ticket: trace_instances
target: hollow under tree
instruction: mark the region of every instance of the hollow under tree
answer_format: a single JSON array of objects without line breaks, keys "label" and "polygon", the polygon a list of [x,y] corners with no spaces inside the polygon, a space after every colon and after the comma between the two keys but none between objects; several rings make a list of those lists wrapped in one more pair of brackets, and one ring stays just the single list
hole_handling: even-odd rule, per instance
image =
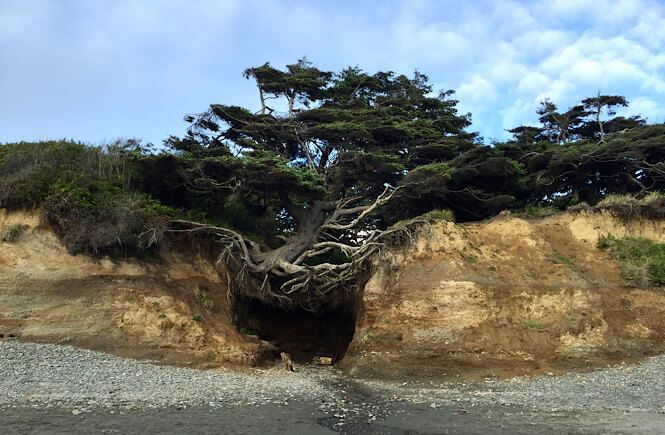
[{"label": "hollow under tree", "polygon": [[[230,293],[257,298],[274,305],[295,305],[314,311],[340,303],[369,258],[405,230],[391,226],[390,216],[378,212],[383,206],[397,199],[408,173],[425,166],[435,170],[465,151],[479,146],[473,140],[475,135],[463,131],[470,123],[470,115],[458,115],[452,90],[434,96],[426,76],[416,72],[412,78],[386,71],[370,75],[357,68],[348,68],[336,74],[319,70],[306,61],[302,60],[282,71],[267,64],[246,70],[245,77],[255,79],[260,92],[261,108],[256,114],[242,107],[215,104],[203,113],[185,118],[192,124],[184,138],[172,137],[165,143],[189,163],[188,187],[200,194],[223,195],[227,209],[238,205],[254,225],[212,225],[183,220],[174,222],[175,231],[201,231],[212,235],[223,245],[219,259],[229,271]],[[267,101],[274,101],[282,106],[268,107]]]}]

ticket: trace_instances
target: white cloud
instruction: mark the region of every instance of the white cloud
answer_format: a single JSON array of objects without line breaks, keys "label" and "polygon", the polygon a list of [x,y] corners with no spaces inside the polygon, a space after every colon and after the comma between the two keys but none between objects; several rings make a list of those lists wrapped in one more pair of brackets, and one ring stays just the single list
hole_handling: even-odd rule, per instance
[{"label": "white cloud", "polygon": [[639,114],[648,119],[649,123],[660,123],[665,122],[665,107],[661,104],[659,104],[647,97],[639,97],[632,101],[629,101],[630,105],[628,109],[621,110],[618,114],[624,116],[630,116],[634,114]]},{"label": "white cloud", "polygon": [[[419,68],[441,89],[456,89],[462,110],[473,111],[474,127],[487,136],[500,136],[502,129],[536,121],[537,102],[548,96],[561,108],[599,92],[626,95],[635,111],[662,120],[665,98],[665,4],[660,0],[509,0],[465,2],[450,0],[397,0],[393,2],[340,0],[336,2],[288,1],[193,0],[92,2],[85,0],[38,0],[0,1],[0,51],[13,67],[0,70],[0,94],[4,95],[0,113],[0,141],[8,140],[7,131],[17,140],[42,125],[82,128],[91,135],[102,126],[121,135],[145,136],[154,141],[176,131],[164,129],[165,121],[144,122],[147,112],[156,119],[167,119],[179,128],[182,114],[203,109],[207,103],[220,102],[252,106],[256,98],[254,87],[240,77],[242,69],[268,61],[279,67],[305,56],[324,69],[337,70],[349,65],[358,65],[370,73],[386,69],[408,74]],[[79,136],[76,131],[44,130],[47,137]],[[103,105],[105,121],[94,118]],[[128,118],[137,119],[127,128]]]},{"label": "white cloud", "polygon": [[528,72],[528,68],[523,65],[515,63],[501,63],[492,67],[488,73],[488,79],[493,83],[500,85],[511,85],[520,82],[522,77]]},{"label": "white cloud", "polygon": [[548,88],[552,82],[550,78],[542,73],[538,72],[530,72],[522,78],[517,86],[516,90],[521,93],[532,94],[540,92],[544,89]]},{"label": "white cloud", "polygon": [[480,75],[474,75],[470,81],[459,86],[457,90],[457,94],[461,101],[469,104],[482,102],[485,103],[492,103],[497,97],[497,92],[494,85]]}]

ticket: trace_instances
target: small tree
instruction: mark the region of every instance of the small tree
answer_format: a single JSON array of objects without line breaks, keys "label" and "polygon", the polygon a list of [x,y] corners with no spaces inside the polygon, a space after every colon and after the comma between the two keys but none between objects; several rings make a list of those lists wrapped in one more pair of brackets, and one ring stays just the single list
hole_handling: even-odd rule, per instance
[{"label": "small tree", "polygon": [[627,107],[628,103],[624,96],[617,96],[601,95],[598,93],[597,97],[588,98],[581,101],[584,108],[590,112],[588,113],[595,117],[595,121],[598,126],[598,130],[600,135],[599,139],[602,143],[605,139],[604,121],[601,120],[601,115],[604,108],[608,116],[614,116],[616,113],[615,107],[620,106]]},{"label": "small tree", "polygon": [[587,113],[582,105],[575,106],[564,112],[559,112],[557,106],[548,98],[542,101],[540,106],[537,110],[538,115],[540,115],[539,120],[543,125],[551,141],[558,143],[567,143],[571,138],[574,132],[575,128],[579,126],[582,122]]}]

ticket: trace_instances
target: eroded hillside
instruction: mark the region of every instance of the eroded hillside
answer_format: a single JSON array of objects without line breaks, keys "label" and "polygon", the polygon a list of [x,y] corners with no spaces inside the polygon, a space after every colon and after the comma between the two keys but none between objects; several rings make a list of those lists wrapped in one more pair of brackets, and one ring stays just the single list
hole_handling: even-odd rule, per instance
[{"label": "eroded hillside", "polygon": [[[0,225],[3,229],[19,224],[27,227],[14,241],[0,243],[0,333],[5,338],[16,336],[24,340],[64,343],[129,356],[198,367],[245,366],[273,360],[280,349],[308,357],[324,349],[329,341],[338,349],[353,338],[338,366],[353,376],[384,379],[467,379],[581,370],[637,359],[665,350],[665,291],[661,288],[638,288],[623,281],[616,261],[596,247],[598,238],[604,234],[641,236],[659,240],[664,239],[665,221],[632,219],[629,223],[603,212],[577,212],[530,220],[503,215],[486,222],[461,225],[440,222],[422,230],[416,246],[384,255],[355,303],[344,315],[355,314],[355,328],[329,314],[318,318],[248,306],[254,311],[242,313],[253,330],[233,327],[231,319],[238,314],[228,301],[225,271],[215,265],[215,249],[200,242],[183,242],[160,256],[143,261],[71,256],[50,229],[40,221],[39,212],[1,212]],[[345,349],[332,356],[343,356]]]},{"label": "eroded hillside", "polygon": [[351,374],[363,377],[399,379],[410,376],[454,379],[510,376],[586,369],[638,358],[663,351],[665,336],[665,293],[662,288],[641,289],[627,284],[621,277],[618,265],[609,255],[596,247],[600,235],[640,236],[662,241],[664,236],[665,222],[635,219],[627,222],[604,212],[579,212],[528,220],[502,215],[487,222],[464,225],[442,222],[421,235],[417,246],[385,257],[365,288],[359,302],[360,310],[355,335],[342,366]]},{"label": "eroded hillside", "polygon": [[0,229],[25,224],[25,229],[15,241],[0,243],[0,334],[5,337],[17,336],[25,340],[62,343],[138,358],[148,358],[163,362],[200,367],[214,367],[226,364],[252,365],[270,354],[270,346],[256,337],[240,333],[231,324],[224,271],[215,269],[215,256],[203,246],[194,243],[186,244],[147,261],[130,261],[70,254],[51,230],[41,222],[39,211],[6,213],[0,210]]}]

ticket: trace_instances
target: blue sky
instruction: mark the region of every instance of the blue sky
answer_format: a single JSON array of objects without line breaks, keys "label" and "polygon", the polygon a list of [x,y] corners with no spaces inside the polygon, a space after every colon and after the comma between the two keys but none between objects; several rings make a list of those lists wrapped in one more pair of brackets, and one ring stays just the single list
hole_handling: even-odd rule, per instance
[{"label": "blue sky", "polygon": [[437,89],[456,89],[461,111],[473,113],[473,130],[488,138],[506,138],[504,130],[521,124],[535,124],[537,103],[547,96],[563,108],[597,92],[624,95],[632,103],[626,114],[641,114],[653,122],[665,122],[665,0],[655,0],[413,1],[368,1],[136,0],[0,0],[0,142],[68,138],[99,144],[119,138],[140,138],[157,144],[170,135],[184,135],[183,115],[203,111],[211,102],[258,108],[258,95],[253,83],[242,78],[243,69],[269,61],[278,68],[305,56],[321,69],[336,71],[355,64],[371,74],[381,69],[410,74],[416,69],[428,75]]}]

